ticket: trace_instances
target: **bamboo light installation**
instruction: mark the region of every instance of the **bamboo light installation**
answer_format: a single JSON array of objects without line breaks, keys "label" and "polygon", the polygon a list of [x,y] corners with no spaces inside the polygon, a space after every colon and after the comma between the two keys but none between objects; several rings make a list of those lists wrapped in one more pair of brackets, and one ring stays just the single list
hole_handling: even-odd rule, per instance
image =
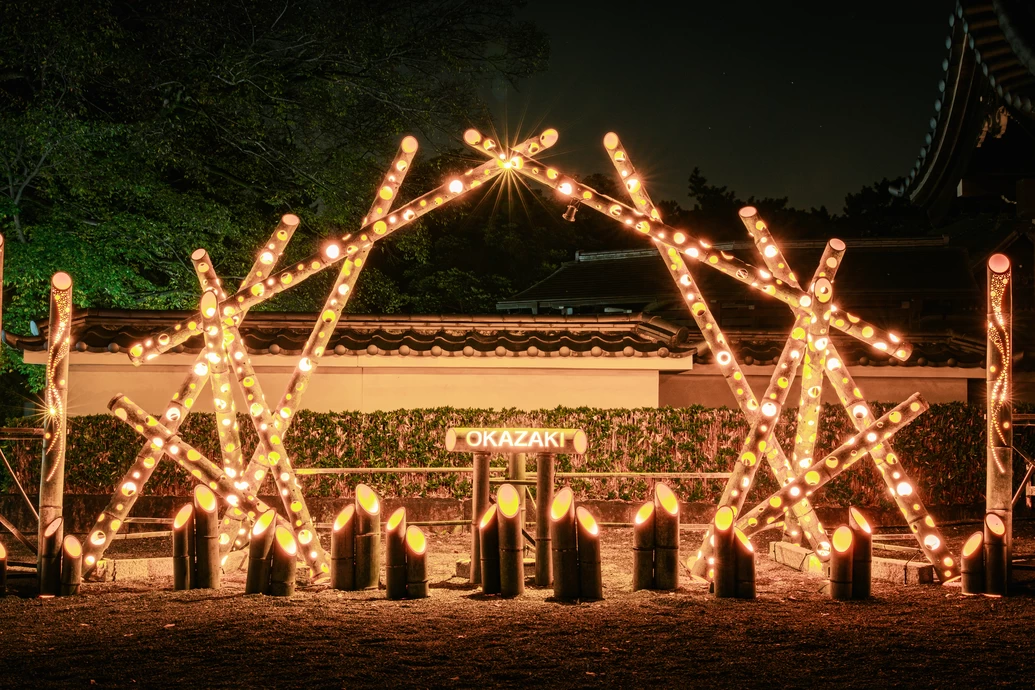
[{"label": "bamboo light installation", "polygon": [[400,506],[389,518],[385,527],[385,568],[386,598],[394,600],[406,598],[407,582],[406,545],[406,509]]},{"label": "bamboo light installation", "polygon": [[865,599],[871,597],[872,579],[872,528],[862,513],[852,506],[849,510],[849,521],[848,526],[853,533],[852,582],[852,599]]},{"label": "bamboo light installation", "polygon": [[[37,569],[41,594],[58,594],[60,572],[52,569],[60,559],[63,494],[65,466],[68,370],[72,308],[72,279],[67,273],[57,272],[51,278],[48,348],[44,397],[44,451],[41,469],[41,480],[39,496],[39,514]],[[46,539],[44,533],[54,525],[59,532]],[[45,564],[45,559],[57,559]]]},{"label": "bamboo light installation", "polygon": [[633,580],[632,587],[633,591],[654,588],[655,519],[655,505],[653,501],[649,501],[641,505],[634,517],[633,533],[634,537],[633,558]]},{"label": "bamboo light installation", "polygon": [[655,553],[654,558],[654,588],[658,590],[676,590],[679,585],[679,567],[680,512],[678,499],[668,485],[659,482],[655,485],[654,498]]},{"label": "bamboo light installation", "polygon": [[427,538],[421,529],[413,524],[407,527],[405,539],[406,543],[406,599],[413,599],[425,598],[429,596],[429,583],[427,571]]},{"label": "bamboo light installation", "polygon": [[63,541],[61,563],[60,586],[59,592],[61,596],[72,596],[79,595],[82,577],[82,545],[74,535],[66,535]]},{"label": "bamboo light installation", "polygon": [[578,564],[577,537],[574,498],[571,487],[565,487],[556,493],[550,509],[554,597],[561,600],[578,599],[580,591],[580,580]]},{"label": "bamboo light installation", "polygon": [[829,597],[836,600],[847,600],[853,598],[853,560],[854,532],[847,526],[841,526],[833,533],[831,557],[829,563],[830,572],[829,581]]},{"label": "bamboo light installation", "polygon": [[579,505],[576,509],[577,537],[577,547],[579,566],[579,581],[580,589],[579,598],[583,600],[598,600],[603,599],[603,594],[601,562],[600,528],[596,518],[585,508]]},{"label": "bamboo light installation", "polygon": [[172,528],[174,590],[187,590],[192,588],[193,583],[196,579],[195,570],[195,547],[194,508],[193,504],[186,504],[177,513],[174,519]]},{"label": "bamboo light installation", "polygon": [[733,509],[729,506],[722,506],[717,510],[712,522],[713,526],[711,539],[712,543],[712,559],[711,576],[715,598],[732,598],[736,596],[736,578],[737,570],[735,544],[736,539],[734,523],[735,517]]},{"label": "bamboo light installation", "polygon": [[1012,549],[1013,464],[1012,395],[1012,271],[1009,258],[1002,254],[996,254],[988,259],[987,270],[988,289],[986,389],[987,401],[987,439],[986,512],[989,517],[994,516],[1002,527],[1002,535],[986,520],[985,540],[986,590],[993,594],[1006,594],[1009,580]]},{"label": "bamboo light installation", "polygon": [[735,597],[741,599],[756,599],[756,573],[754,548],[749,539],[741,530],[734,528],[734,558],[736,566],[735,573]]},{"label": "bamboo light installation", "polygon": [[60,592],[61,558],[61,548],[63,533],[63,517],[57,517],[50,521],[42,532],[38,548],[38,572],[39,592],[40,596],[57,596]]},{"label": "bamboo light installation", "polygon": [[[501,566],[500,561],[499,538],[498,505],[492,504],[483,513],[479,521],[476,535],[479,542],[479,553],[480,583],[483,594],[501,594]],[[472,560],[472,568],[475,566]]]},{"label": "bamboo light installation", "polygon": [[0,543],[0,597],[6,596],[7,584],[7,553],[6,549],[2,543]]},{"label": "bamboo light installation", "polygon": [[[482,580],[480,569],[482,560],[481,539],[478,522],[488,508],[490,496],[489,477],[490,454],[482,452],[473,453],[472,502],[472,535],[469,580],[470,584],[480,584]],[[447,432],[447,450],[449,445]],[[495,558],[495,553],[489,555]]]},{"label": "bamboo light installation", "polygon": [[524,593],[524,544],[522,530],[519,492],[512,484],[504,484],[497,490],[496,503],[497,509],[496,514],[499,548],[500,574],[500,594],[505,597],[513,597]]},{"label": "bamboo light installation", "polygon": [[549,511],[553,501],[553,490],[555,479],[555,455],[551,453],[537,453],[536,481],[536,523],[535,552],[536,556],[535,571],[535,584],[539,587],[549,587],[552,583],[553,574]]},{"label": "bamboo light installation", "polygon": [[354,503],[345,507],[336,517],[332,525],[331,542],[331,588],[348,591],[355,589],[355,518],[356,507]]},{"label": "bamboo light installation", "polygon": [[[273,552],[273,545],[276,529],[277,516],[276,511],[271,509],[265,512],[256,520],[251,532],[249,547],[249,555],[246,576],[245,594],[269,594]],[[349,570],[351,576],[351,566]]]},{"label": "bamboo light installation", "polygon": [[192,581],[191,587],[195,589],[219,589],[221,582],[221,565],[219,552],[218,519],[218,503],[215,495],[209,487],[204,485],[197,485],[194,489],[194,496],[195,564],[196,579]]},{"label": "bamboo light installation", "polygon": [[380,563],[380,500],[372,488],[364,484],[359,484],[356,489],[355,573],[354,585],[357,590],[376,589],[379,583]]},{"label": "bamboo light installation", "polygon": [[270,573],[270,580],[269,595],[274,596],[288,597],[294,594],[296,585],[296,578],[298,545],[292,532],[286,528],[278,525],[275,531],[273,554]]},{"label": "bamboo light installation", "polygon": [[968,595],[985,594],[984,531],[977,531],[967,539],[961,553],[961,579],[962,593]]}]

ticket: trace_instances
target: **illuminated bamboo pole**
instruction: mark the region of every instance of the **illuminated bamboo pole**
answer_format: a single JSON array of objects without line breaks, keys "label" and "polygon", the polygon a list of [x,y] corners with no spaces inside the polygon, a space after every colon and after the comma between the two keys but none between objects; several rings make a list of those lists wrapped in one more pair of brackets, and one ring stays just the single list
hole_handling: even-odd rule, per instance
[{"label": "illuminated bamboo pole", "polygon": [[82,580],[82,545],[74,535],[68,535],[64,537],[62,550],[60,584],[60,596],[73,596],[79,594]]},{"label": "illuminated bamboo pole", "polygon": [[580,591],[579,598],[583,600],[598,600],[603,599],[602,585],[601,560],[600,529],[598,521],[586,508],[580,506],[576,510],[577,536],[577,546],[579,567]]},{"label": "illuminated bamboo pole", "polygon": [[[98,518],[91,532],[84,551],[84,562],[87,575],[92,570],[129,514],[143,487],[164,455],[164,450],[146,442],[119,484],[121,488]],[[205,363],[205,353],[201,351],[177,392],[173,394],[162,416],[163,422],[174,434],[187,417],[207,379],[207,366],[202,368],[203,373],[198,374],[198,363]],[[280,258],[299,223],[297,216],[288,213],[283,218],[255,260],[243,283],[248,284],[266,277]],[[233,514],[234,510],[228,510],[228,516]]]},{"label": "illuminated bamboo pole", "polygon": [[783,281],[793,288],[800,288],[796,277],[771,234],[765,221],[761,219],[756,208],[752,206],[741,207],[738,215],[754,242],[768,269],[778,281]]},{"label": "illuminated bamboo pole", "polygon": [[580,583],[578,564],[577,537],[573,494],[570,487],[565,487],[556,493],[550,509],[553,568],[553,586],[555,598],[563,600],[577,599],[579,595]]},{"label": "illuminated bamboo pole", "polygon": [[187,590],[192,588],[196,579],[195,556],[196,552],[194,518],[194,507],[192,503],[187,503],[177,513],[172,524],[173,566],[173,576],[174,590]]},{"label": "illuminated bamboo pole", "polygon": [[361,226],[365,226],[384,218],[389,212],[396,198],[400,187],[410,167],[419,145],[418,140],[411,135],[406,135],[401,142],[399,151],[396,155],[377,192],[368,213],[361,221]]},{"label": "illuminated bamboo pole", "polygon": [[356,524],[355,515],[356,507],[353,503],[345,507],[336,517],[332,526],[331,541],[331,588],[346,591],[355,590],[355,540]]},{"label": "illuminated bamboo pole", "polygon": [[618,172],[637,210],[653,220],[658,221],[662,220],[660,213],[651,200],[640,176],[633,165],[629,156],[616,133],[608,132],[603,139],[603,143],[611,161]]},{"label": "illuminated bamboo pole", "polygon": [[480,546],[479,553],[480,583],[483,594],[501,594],[501,583],[498,516],[498,505],[492,504],[484,511],[480,518],[476,531]]},{"label": "illuminated bamboo pole", "polygon": [[633,555],[633,580],[632,585],[633,591],[654,588],[655,519],[655,506],[653,501],[648,501],[639,508],[634,519],[633,534],[634,538]]},{"label": "illuminated bamboo pole", "polygon": [[469,581],[472,585],[481,583],[480,569],[481,551],[478,529],[479,521],[488,508],[490,492],[489,485],[489,468],[490,458],[489,454],[476,452],[473,456],[472,501],[472,534]]},{"label": "illuminated bamboo pole", "polygon": [[194,589],[219,589],[221,582],[221,567],[218,538],[218,504],[215,494],[208,486],[199,484],[194,487],[194,519],[197,579],[191,583]]},{"label": "illuminated bamboo pole", "polygon": [[[5,253],[5,243],[4,236],[0,233],[0,329],[2,329],[2,298],[3,276]],[[0,549],[2,549],[2,545],[0,545]]]},{"label": "illuminated bamboo pole", "polygon": [[354,583],[356,590],[374,589],[378,587],[380,571],[380,511],[381,503],[379,498],[372,488],[364,484],[359,484],[356,489],[356,501],[355,570]]},{"label": "illuminated bamboo pole", "polygon": [[734,525],[735,515],[733,508],[729,506],[720,506],[717,511],[712,522],[713,526],[711,538],[713,544],[712,559],[712,579],[715,598],[732,598],[736,596],[736,576],[737,572],[735,542],[736,538]]},{"label": "illuminated bamboo pole", "polygon": [[6,549],[2,543],[0,543],[0,597],[6,596],[7,590],[7,553]]},{"label": "illuminated bamboo pole", "polygon": [[523,555],[524,547],[522,531],[519,493],[512,484],[503,484],[497,491],[496,501],[499,538],[500,570],[500,592],[502,596],[509,597],[518,596],[524,592],[524,578]]},{"label": "illuminated bamboo pole", "polygon": [[984,527],[985,593],[991,596],[1002,596],[1008,593],[1009,578],[1008,580],[1009,565],[1006,544],[1007,530],[1005,522],[995,513],[986,513]]},{"label": "illuminated bamboo pole", "polygon": [[[518,155],[523,157],[532,156],[552,146],[557,142],[559,135],[556,129],[550,128],[543,131],[540,135],[532,137],[508,149],[505,145],[500,144],[493,139],[484,135],[476,129],[470,128],[463,133],[463,142],[474,150],[495,160],[513,163],[513,156]],[[512,166],[504,169],[510,169]]]},{"label": "illuminated bamboo pole", "polygon": [[654,588],[660,590],[676,590],[679,585],[680,550],[679,546],[680,532],[680,509],[678,499],[670,487],[660,482],[655,485],[654,498],[655,551],[654,558]]},{"label": "illuminated bamboo pole", "polygon": [[[1005,531],[1003,538],[1005,549],[1005,580],[1009,582],[1012,553],[1013,458],[1012,401],[1012,360],[1013,352],[1012,329],[1012,272],[1010,260],[1003,254],[994,254],[987,262],[987,352],[986,375],[987,412],[986,481],[986,512],[995,515],[1002,521]],[[990,562],[986,529],[986,586],[990,592],[999,587],[998,572],[993,578],[993,571],[999,564]],[[1006,593],[1005,584],[999,593]]]},{"label": "illuminated bamboo pole", "polygon": [[392,513],[385,527],[385,569],[386,597],[392,600],[403,599],[406,595],[407,574],[406,565],[406,547],[405,538],[407,525],[405,508],[401,507]]},{"label": "illuminated bamboo pole", "polygon": [[854,507],[850,507],[848,527],[853,533],[852,580],[852,599],[865,599],[871,597],[872,581],[872,528],[862,513]]},{"label": "illuminated bamboo pole", "polygon": [[552,551],[550,531],[550,510],[553,500],[553,488],[555,480],[555,455],[548,453],[537,453],[536,483],[536,551],[535,584],[540,587],[549,587],[552,583],[553,570],[552,563]]},{"label": "illuminated bamboo pole", "polygon": [[[917,540],[920,547],[943,583],[959,576],[959,566],[949,549],[943,536],[915,489],[916,485],[889,443],[883,443],[871,449],[869,454],[895,502]],[[856,429],[862,431],[872,424],[874,415],[849,370],[844,365],[836,348],[831,341],[828,345],[826,365],[827,378]]]},{"label": "illuminated bamboo pole", "polygon": [[269,595],[288,597],[294,594],[296,585],[297,559],[298,545],[294,536],[290,530],[278,524],[275,531],[272,561],[271,566]]},{"label": "illuminated bamboo pole", "polygon": [[738,517],[737,524],[748,536],[776,521],[782,514],[786,506],[809,497],[842,472],[853,465],[927,410],[929,405],[919,393],[915,393],[860,432],[849,438],[831,453],[813,464],[799,477],[795,478],[775,492],[766,500]]},{"label": "illuminated bamboo pole", "polygon": [[985,571],[984,548],[984,536],[983,531],[977,531],[970,536],[965,543],[961,552],[961,579],[962,593],[966,595],[985,594]]},{"label": "illuminated bamboo pole", "polygon": [[734,543],[735,567],[735,597],[741,599],[756,599],[756,573],[754,548],[747,536],[740,529],[734,528],[735,539]]},{"label": "illuminated bamboo pole", "polygon": [[276,511],[271,509],[262,514],[254,523],[249,544],[249,555],[246,576],[245,594],[268,594],[270,585],[270,574],[272,566],[273,548],[277,519]]},{"label": "illuminated bamboo pole", "polygon": [[[67,273],[57,272],[51,280],[48,338],[48,353],[45,388],[44,443],[39,500],[38,544],[37,571],[41,579],[41,594],[43,590],[44,558],[60,557],[60,536],[53,545],[53,553],[44,554],[44,531],[62,516],[65,465],[68,371],[68,362],[72,313],[72,279]],[[51,582],[46,583],[47,594],[57,594],[60,571],[54,571]]]},{"label": "illuminated bamboo pole", "polygon": [[63,537],[63,518],[59,516],[50,521],[41,532],[38,550],[38,572],[39,592],[40,596],[57,596],[60,592],[61,558],[61,545]]},{"label": "illuminated bamboo pole", "polygon": [[842,525],[835,530],[832,539],[831,557],[829,563],[830,572],[829,583],[829,595],[832,600],[847,600],[853,598],[853,567],[854,535],[852,530],[847,526]]},{"label": "illuminated bamboo pole", "polygon": [[[506,456],[508,464],[507,473],[507,479],[512,480],[525,481],[527,477],[526,473],[527,457],[526,453],[511,453]],[[520,488],[519,493],[520,516],[519,520],[522,527],[526,524],[526,504],[525,500],[526,492],[526,488],[521,484],[519,484]]]},{"label": "illuminated bamboo pole", "polygon": [[405,538],[406,544],[406,599],[413,599],[425,598],[429,596],[429,583],[427,571],[427,538],[421,529],[413,524],[407,527]]}]

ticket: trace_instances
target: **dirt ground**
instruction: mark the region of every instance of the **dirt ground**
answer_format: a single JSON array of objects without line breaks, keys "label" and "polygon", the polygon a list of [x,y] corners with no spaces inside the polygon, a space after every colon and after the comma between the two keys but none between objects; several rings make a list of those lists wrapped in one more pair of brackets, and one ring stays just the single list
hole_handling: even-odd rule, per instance
[{"label": "dirt ground", "polygon": [[[824,582],[774,564],[764,554],[758,557],[758,600],[716,600],[686,577],[677,593],[631,592],[631,531],[610,529],[604,534],[603,567],[605,601],[563,604],[552,599],[552,591],[529,587],[520,599],[486,597],[453,575],[456,560],[467,553],[467,534],[434,535],[430,541],[432,597],[416,601],[386,601],[382,592],[343,593],[320,586],[303,587],[289,600],[243,594],[243,574],[228,575],[221,590],[171,591],[171,579],[84,585],[82,597],[46,600],[9,596],[0,600],[0,686],[36,686],[354,687],[379,686],[440,687],[528,686],[561,687],[745,686],[942,687],[1024,686],[1035,685],[1035,597],[1028,588],[1009,598],[963,597],[957,587],[875,585],[872,601],[833,602],[820,592]],[[1035,553],[1034,525],[1017,525],[1017,553]],[[956,550],[974,526],[946,530]],[[700,533],[683,532],[685,554],[697,549]],[[132,549],[165,552],[164,545],[136,543]]]}]

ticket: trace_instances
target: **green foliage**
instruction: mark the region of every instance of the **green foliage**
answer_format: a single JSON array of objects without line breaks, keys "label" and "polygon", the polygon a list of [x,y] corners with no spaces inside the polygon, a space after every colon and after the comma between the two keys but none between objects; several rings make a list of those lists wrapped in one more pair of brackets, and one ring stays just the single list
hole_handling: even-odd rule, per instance
[{"label": "green foliage", "polygon": [[[623,409],[561,408],[534,411],[439,408],[379,412],[299,413],[287,436],[286,446],[296,467],[347,467],[470,466],[470,455],[444,452],[443,439],[446,428],[458,426],[530,426],[582,428],[590,438],[587,455],[558,456],[558,471],[682,471],[727,472],[735,460],[747,426],[739,412],[725,408],[688,407]],[[919,494],[928,505],[974,504],[983,501],[985,466],[983,408],[957,403],[937,404],[893,438],[893,445],[919,489]],[[140,438],[114,416],[96,415],[69,418],[66,492],[89,494],[110,493],[142,445]],[[362,476],[325,476],[301,478],[307,495],[332,496],[347,494],[360,480],[371,483],[387,496],[464,496],[470,493],[470,475],[389,475]],[[816,504],[894,507],[879,475],[869,461],[861,461],[817,494]],[[645,499],[649,483],[638,478],[572,481],[572,488],[582,497],[617,499]],[[817,441],[817,455],[830,451],[855,432],[841,406],[825,405]],[[180,429],[185,439],[218,463],[218,448],[212,415],[193,414]],[[147,486],[147,494],[187,495],[192,484],[188,475],[169,462],[162,462]],[[38,486],[39,444],[19,443],[5,449],[24,485]],[[723,481],[672,481],[683,500],[716,501],[722,491]],[[787,409],[778,433],[784,449],[791,447],[796,409]],[[757,501],[777,488],[768,471],[762,468],[752,497]],[[249,421],[241,417],[242,439],[248,458],[257,441]],[[1035,436],[1018,433],[1016,443],[1026,453],[1035,453]],[[880,415],[892,405],[875,403],[875,411]],[[502,456],[492,462],[505,466]]]}]

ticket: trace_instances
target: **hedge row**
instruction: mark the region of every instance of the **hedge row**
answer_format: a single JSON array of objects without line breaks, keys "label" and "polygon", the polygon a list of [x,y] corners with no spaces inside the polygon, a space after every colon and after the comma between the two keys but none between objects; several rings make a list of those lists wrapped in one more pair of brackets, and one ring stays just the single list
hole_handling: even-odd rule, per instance
[{"label": "hedge row", "polygon": [[[748,426],[735,409],[694,407],[680,408],[649,408],[614,410],[570,408],[531,411],[440,408],[379,412],[299,413],[287,436],[286,446],[297,467],[465,466],[471,463],[470,455],[445,453],[443,446],[444,431],[451,426],[533,426],[583,428],[589,436],[589,451],[583,456],[558,456],[558,471],[729,471]],[[982,502],[985,483],[984,409],[953,402],[936,405],[892,439],[894,447],[929,505],[973,504]],[[80,416],[68,420],[67,493],[109,494],[141,446],[141,440],[124,424],[110,415]],[[816,495],[819,505],[893,506],[872,463],[862,462]],[[467,496],[470,491],[470,476],[441,474],[423,476],[391,474],[365,478],[388,496]],[[648,493],[648,481],[630,479],[578,480],[571,485],[581,497],[642,500]],[[842,407],[826,404],[818,433],[819,452],[830,451],[854,431]],[[39,443],[8,443],[5,449],[21,481],[28,487],[39,487]],[[213,415],[192,414],[181,428],[182,437],[219,463]],[[169,462],[161,463],[145,490],[147,494],[186,495],[191,487],[190,477]],[[307,495],[341,495],[351,491],[360,478],[324,475],[301,479]],[[684,499],[714,501],[721,494],[722,481],[674,481]],[[778,434],[785,450],[791,448],[796,409],[785,410]],[[242,416],[240,427],[248,458],[257,439],[249,421]],[[768,472],[762,469],[754,496],[760,497],[776,488]],[[1029,454],[1035,452],[1035,435],[1018,430],[1017,444]],[[881,415],[890,405],[874,404]],[[502,455],[492,462],[506,464]],[[5,491],[14,491],[8,479]]]}]

